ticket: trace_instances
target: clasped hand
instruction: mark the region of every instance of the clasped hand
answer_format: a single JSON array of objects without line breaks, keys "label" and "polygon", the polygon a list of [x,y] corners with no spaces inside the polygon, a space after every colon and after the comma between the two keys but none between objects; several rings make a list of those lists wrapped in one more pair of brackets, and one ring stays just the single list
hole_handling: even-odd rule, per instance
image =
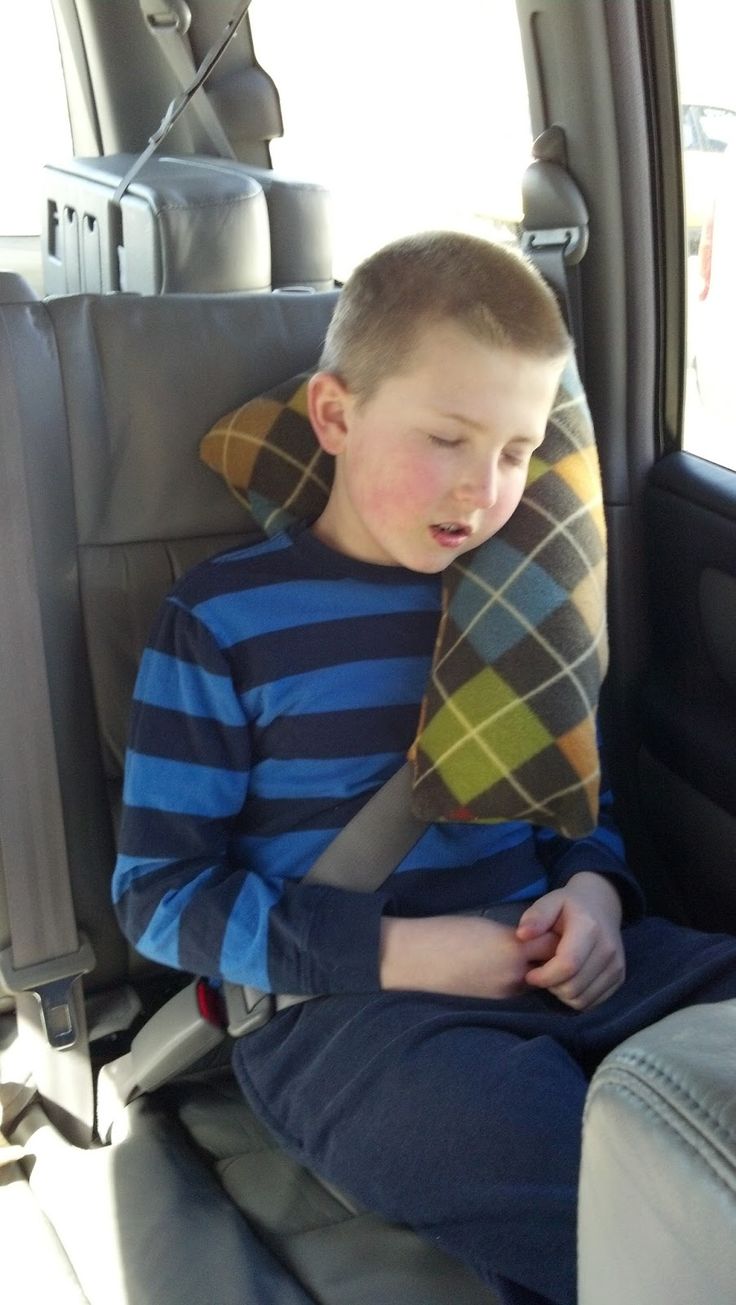
[{"label": "clasped hand", "polygon": [[573,876],[565,887],[550,892],[535,901],[522,916],[516,930],[516,938],[524,945],[551,933],[558,939],[555,949],[548,961],[529,970],[525,980],[529,986],[548,990],[573,1009],[582,1010],[602,1002],[616,991],[625,978],[625,959],[620,927],[622,911],[620,897],[611,882],[596,873],[582,872]]},{"label": "clasped hand", "polygon": [[529,987],[548,990],[572,1009],[581,1010],[603,1001],[622,984],[625,972],[623,947],[620,932],[621,902],[614,886],[596,873],[580,872],[563,887],[541,896],[525,911],[515,929],[483,917],[463,916],[440,916],[417,919],[384,918],[381,929],[380,980],[383,989],[411,989],[498,1000],[519,996]]}]

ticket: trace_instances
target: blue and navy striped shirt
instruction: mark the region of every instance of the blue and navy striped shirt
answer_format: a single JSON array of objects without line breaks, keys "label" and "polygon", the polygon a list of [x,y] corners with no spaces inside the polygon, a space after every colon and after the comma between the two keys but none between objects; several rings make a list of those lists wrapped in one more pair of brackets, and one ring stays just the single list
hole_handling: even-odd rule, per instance
[{"label": "blue and navy striped shirt", "polygon": [[524,823],[430,825],[381,891],[369,894],[298,882],[338,831],[401,764],[414,737],[439,619],[441,578],[357,561],[334,552],[303,528],[207,560],[183,578],[165,601],[142,659],[132,705],[119,851],[113,882],[114,901],[123,930],[140,952],[168,966],[276,991],[317,992],[360,991],[378,989],[378,940],[381,914],[426,915],[473,909],[506,900],[534,897],[583,869],[599,870],[632,889],[618,836],[606,817],[592,837],[573,843]]}]

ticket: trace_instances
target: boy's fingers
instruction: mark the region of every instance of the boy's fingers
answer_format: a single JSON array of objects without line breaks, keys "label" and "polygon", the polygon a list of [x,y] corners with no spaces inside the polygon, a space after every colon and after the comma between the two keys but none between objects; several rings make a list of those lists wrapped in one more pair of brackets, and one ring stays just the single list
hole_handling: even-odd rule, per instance
[{"label": "boy's fingers", "polygon": [[537,964],[551,960],[555,953],[559,944],[559,937],[554,933],[549,931],[541,935],[533,937],[524,943],[524,954],[528,962]]},{"label": "boy's fingers", "polygon": [[592,943],[588,948],[574,947],[569,944],[565,946],[565,939],[558,946],[554,956],[545,964],[532,970],[527,977],[527,982],[535,986],[552,990],[571,983],[578,974],[583,971],[594,949]]},{"label": "boy's fingers", "polygon": [[529,908],[522,915],[517,926],[516,933],[520,941],[526,941],[532,938],[546,933],[552,929],[559,916],[563,901],[553,892],[538,900]]},{"label": "boy's fingers", "polygon": [[605,970],[594,979],[587,987],[574,997],[568,998],[561,993],[556,994],[565,1002],[573,1008],[579,1010],[584,1010],[600,1004],[616,992],[623,982],[625,975],[622,968],[615,966]]}]

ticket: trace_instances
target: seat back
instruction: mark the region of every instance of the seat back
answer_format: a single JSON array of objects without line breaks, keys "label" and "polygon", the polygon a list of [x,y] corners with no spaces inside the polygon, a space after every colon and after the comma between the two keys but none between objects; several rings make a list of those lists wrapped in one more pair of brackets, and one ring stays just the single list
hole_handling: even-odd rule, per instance
[{"label": "seat back", "polygon": [[[50,688],[73,891],[79,923],[93,943],[99,963],[87,987],[106,987],[148,964],[134,955],[120,934],[109,899],[128,709],[139,655],[158,604],[177,577],[200,559],[233,543],[249,529],[244,509],[198,458],[198,442],[220,414],[316,362],[335,300],[335,294],[263,294],[237,296],[79,297],[0,307],[9,335],[24,449]],[[0,875],[0,949],[8,944],[9,930]]]}]

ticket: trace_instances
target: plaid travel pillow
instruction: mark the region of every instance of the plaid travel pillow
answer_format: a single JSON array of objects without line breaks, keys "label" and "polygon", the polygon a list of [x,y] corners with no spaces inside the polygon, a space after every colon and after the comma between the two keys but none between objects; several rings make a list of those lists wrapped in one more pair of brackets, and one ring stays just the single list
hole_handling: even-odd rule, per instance
[{"label": "plaid travel pillow", "polygon": [[[599,468],[591,420],[575,362],[565,369],[542,447],[533,455],[525,496],[513,517],[495,537],[451,564],[443,576],[443,611],[416,739],[410,754],[414,768],[413,810],[426,821],[531,821],[574,839],[588,834],[597,822],[599,782],[596,717],[599,689],[607,667],[606,604],[606,544]],[[222,417],[204,438],[199,449],[204,462],[219,473],[265,532],[271,535],[294,520],[311,520],[320,514],[329,493],[334,461],[319,448],[307,417],[305,375],[290,380]]]}]

